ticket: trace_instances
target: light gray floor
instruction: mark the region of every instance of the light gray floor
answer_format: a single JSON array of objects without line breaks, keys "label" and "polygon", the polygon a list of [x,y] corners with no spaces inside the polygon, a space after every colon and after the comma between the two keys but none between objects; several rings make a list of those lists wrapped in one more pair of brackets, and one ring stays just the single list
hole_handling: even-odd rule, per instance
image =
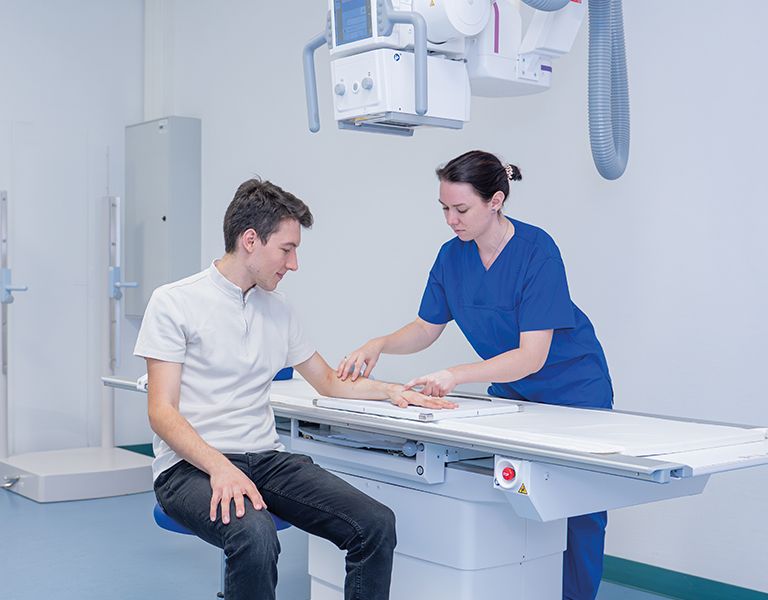
[{"label": "light gray floor", "polygon": [[[219,585],[221,551],[196,538],[168,532],[157,527],[153,520],[154,494],[148,493],[98,500],[43,504],[39,504],[7,491],[0,491],[0,600],[109,600],[154,599],[215,600]],[[310,596],[306,571],[306,537],[301,531],[291,528],[278,533],[283,551],[279,564],[278,600],[305,600]]]},{"label": "light gray floor", "polygon": [[[193,537],[166,532],[155,525],[151,515],[155,500],[152,493],[97,500],[46,504],[39,504],[7,491],[0,490],[0,600],[111,600],[152,599],[215,600],[219,581],[220,551]],[[309,589],[306,571],[306,536],[301,531],[291,528],[279,533],[282,549],[279,565],[278,600],[308,600]],[[604,582],[597,600],[656,600],[660,597]]]}]

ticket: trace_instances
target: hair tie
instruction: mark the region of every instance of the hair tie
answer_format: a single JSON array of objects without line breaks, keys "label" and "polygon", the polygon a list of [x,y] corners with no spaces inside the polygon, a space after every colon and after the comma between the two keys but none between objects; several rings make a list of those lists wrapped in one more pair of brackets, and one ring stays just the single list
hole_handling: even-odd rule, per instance
[{"label": "hair tie", "polygon": [[518,181],[522,179],[522,177],[519,168],[516,166],[508,163],[503,167],[506,173],[508,180],[513,181]]}]

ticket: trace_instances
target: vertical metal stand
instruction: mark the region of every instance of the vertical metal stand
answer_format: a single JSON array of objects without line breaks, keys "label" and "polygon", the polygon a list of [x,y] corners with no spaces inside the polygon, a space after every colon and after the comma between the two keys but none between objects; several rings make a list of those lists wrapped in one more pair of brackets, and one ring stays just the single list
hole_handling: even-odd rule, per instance
[{"label": "vertical metal stand", "polygon": [[110,300],[109,305],[110,320],[109,327],[109,344],[110,360],[109,364],[110,372],[114,375],[119,367],[120,357],[120,341],[121,325],[120,302],[121,291],[113,277],[119,278],[121,263],[121,222],[120,218],[121,212],[121,205],[120,198],[116,196],[107,196],[107,200],[109,204],[109,284],[108,288]]},{"label": "vertical metal stand", "polygon": [[[9,441],[8,398],[7,371],[7,304],[1,304],[2,320],[0,338],[0,350],[2,365],[0,377],[0,459],[6,458],[9,453]],[[0,191],[0,268],[7,268],[7,195],[6,191]]]},{"label": "vertical metal stand", "polygon": [[[38,502],[50,502],[98,498],[149,491],[152,487],[151,458],[114,446],[114,393],[102,395],[102,447],[75,448],[10,455],[7,382],[7,304],[13,302],[12,292],[27,290],[26,286],[12,286],[11,271],[7,266],[7,194],[0,192],[0,237],[2,241],[0,272],[0,302],[2,306],[2,372],[0,379],[0,486]],[[113,371],[119,363],[120,301],[122,288],[137,285],[120,281],[120,199],[110,197],[110,267],[109,271],[110,315],[110,366]]]},{"label": "vertical metal stand", "polygon": [[[119,249],[119,242],[120,228],[119,223],[120,201],[119,197],[107,195],[106,200],[109,204],[109,270],[108,288],[110,297],[108,314],[109,324],[109,371],[113,376],[119,366],[120,327],[121,325],[120,304],[112,291],[116,290],[119,294],[119,289],[114,287],[112,277],[115,266],[119,267],[120,254]],[[114,409],[115,403],[115,389],[102,390],[101,415],[101,448],[112,448],[115,443]]]},{"label": "vertical metal stand", "polygon": [[[138,287],[138,283],[121,281],[122,226],[121,209],[121,199],[117,196],[108,196],[109,208],[109,255],[108,286],[110,302],[109,316],[109,341],[110,355],[109,370],[111,375],[115,375],[120,365],[122,288]],[[114,388],[110,388],[102,395],[101,422],[101,446],[105,448],[112,448],[114,444],[115,431],[114,424],[114,407],[115,393]]]},{"label": "vertical metal stand", "polygon": [[27,286],[13,286],[11,270],[8,266],[8,199],[6,191],[0,191],[0,303],[2,314],[2,322],[0,334],[0,351],[2,355],[2,373],[0,377],[0,459],[8,457],[10,450],[9,446],[10,432],[8,409],[8,304],[14,302],[13,291],[27,291]]}]

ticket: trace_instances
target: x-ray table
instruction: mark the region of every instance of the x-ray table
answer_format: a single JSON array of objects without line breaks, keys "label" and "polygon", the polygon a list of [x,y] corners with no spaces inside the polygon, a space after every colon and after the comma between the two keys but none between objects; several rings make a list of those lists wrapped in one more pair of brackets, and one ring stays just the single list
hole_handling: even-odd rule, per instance
[{"label": "x-ray table", "polygon": [[[305,453],[353,485],[392,508],[397,516],[397,544],[391,591],[391,600],[431,599],[450,600],[560,600],[562,561],[568,517],[702,493],[711,474],[768,464],[768,429],[697,422],[636,414],[474,398],[459,398],[460,412],[398,409],[386,403],[322,398],[302,379],[273,383],[271,399],[281,439],[289,451]],[[325,540],[309,536],[309,566],[312,600],[339,600],[343,599],[344,554]],[[137,390],[136,382],[103,377],[105,385]]]},{"label": "x-ray table", "polygon": [[[496,414],[451,418],[449,411],[435,419],[403,418],[387,403],[323,399],[303,380],[276,382],[272,389],[272,405],[281,430],[281,438],[289,450],[309,454],[315,461],[395,510],[398,536],[391,592],[392,600],[439,598],[443,600],[561,600],[562,553],[566,544],[566,518],[578,515],[702,493],[711,474],[768,463],[768,430],[623,413],[514,402],[509,410],[500,410],[503,401],[486,402]],[[342,600],[344,573],[343,553],[327,541],[310,536],[309,564],[312,600]],[[386,415],[373,414],[378,406]]]}]

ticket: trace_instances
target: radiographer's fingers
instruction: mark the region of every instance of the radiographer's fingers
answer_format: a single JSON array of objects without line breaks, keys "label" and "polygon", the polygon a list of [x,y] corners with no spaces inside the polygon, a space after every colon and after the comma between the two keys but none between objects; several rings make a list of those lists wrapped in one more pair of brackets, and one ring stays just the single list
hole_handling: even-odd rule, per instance
[{"label": "radiographer's fingers", "polygon": [[351,380],[355,382],[360,375],[362,369],[365,364],[365,357],[361,354],[357,356],[357,357],[354,363],[354,368],[352,374]]},{"label": "radiographer's fingers", "polygon": [[425,396],[433,396],[433,389],[435,384],[429,376],[422,376],[407,383],[404,387],[405,390],[409,390],[416,391],[416,388],[420,388],[418,392]]},{"label": "radiographer's fingers", "polygon": [[430,395],[436,397],[442,397],[446,395],[447,389],[445,385],[441,384],[439,380],[434,379],[429,382],[431,384],[430,391]]},{"label": "radiographer's fingers", "polygon": [[432,389],[431,396],[436,397],[442,398],[445,394],[445,388],[437,382],[432,382]]},{"label": "radiographer's fingers", "polygon": [[364,377],[367,378],[369,377],[372,371],[378,360],[377,356],[376,358],[370,359],[367,361],[366,366],[365,372],[363,374]]},{"label": "radiographer's fingers", "polygon": [[411,380],[404,385],[404,391],[412,390],[413,388],[424,384],[425,380],[424,378],[416,378]]},{"label": "radiographer's fingers", "polygon": [[350,367],[354,359],[354,355],[349,356],[345,356],[340,366],[340,371],[339,376],[342,381],[345,381],[349,375]]}]

